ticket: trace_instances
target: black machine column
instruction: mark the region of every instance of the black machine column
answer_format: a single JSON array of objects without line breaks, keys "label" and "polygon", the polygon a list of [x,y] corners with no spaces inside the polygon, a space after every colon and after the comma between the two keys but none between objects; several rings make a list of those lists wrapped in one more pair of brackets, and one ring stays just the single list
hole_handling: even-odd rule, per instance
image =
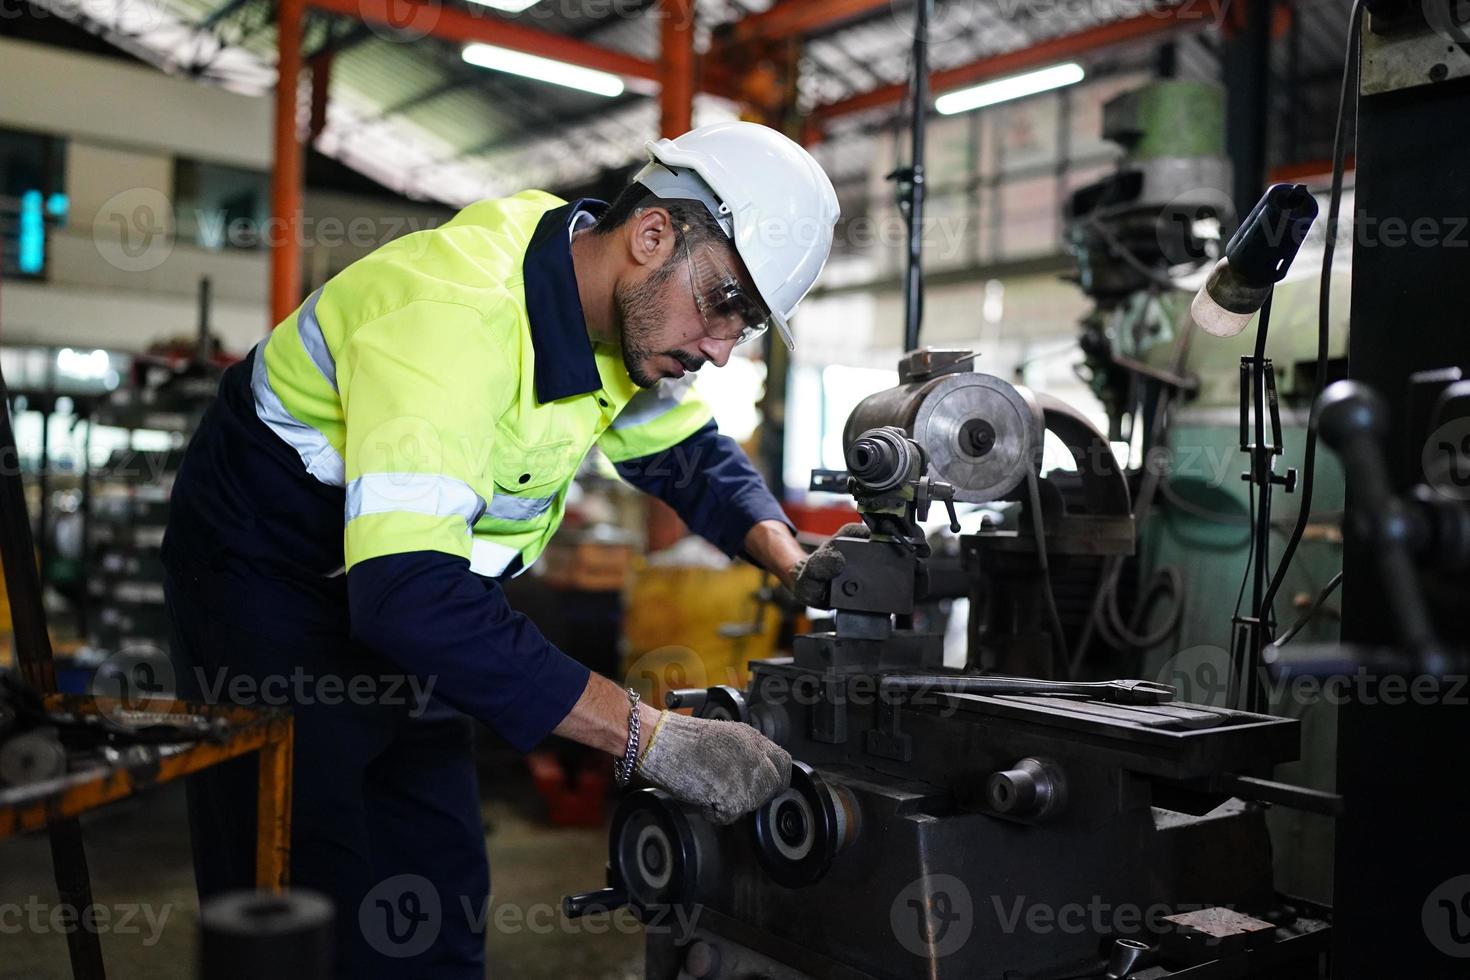
[{"label": "black machine column", "polygon": [[[1470,318],[1465,299],[1466,274],[1470,271],[1470,157],[1465,151],[1466,120],[1470,120],[1470,77],[1362,96],[1359,104],[1350,375],[1380,392],[1390,412],[1389,463],[1395,492],[1422,481],[1426,432],[1414,420],[1413,373],[1454,366],[1470,374]],[[1340,711],[1337,788],[1349,802],[1337,828],[1335,977],[1465,977],[1470,960],[1450,956],[1443,944],[1464,935],[1458,956],[1470,955],[1469,889],[1460,889],[1445,905],[1431,895],[1447,881],[1470,872],[1466,817],[1470,812],[1470,780],[1427,776],[1447,752],[1456,754],[1470,733],[1470,712],[1463,705],[1350,703]],[[1370,546],[1349,539],[1344,552],[1343,642],[1390,645],[1399,641]],[[1455,613],[1438,608],[1438,635],[1463,645],[1467,618],[1463,601]],[[1399,229],[1433,229],[1433,234],[1399,233]]]}]

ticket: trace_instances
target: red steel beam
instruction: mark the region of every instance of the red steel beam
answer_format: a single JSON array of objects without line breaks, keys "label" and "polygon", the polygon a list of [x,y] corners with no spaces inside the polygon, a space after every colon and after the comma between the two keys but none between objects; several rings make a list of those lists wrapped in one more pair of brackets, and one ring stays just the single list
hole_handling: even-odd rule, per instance
[{"label": "red steel beam", "polygon": [[584,67],[652,81],[660,79],[660,67],[648,60],[566,36],[490,16],[479,16],[459,9],[419,0],[305,0],[314,8],[401,30],[410,36],[431,35],[448,41],[487,43]]},{"label": "red steel beam", "polygon": [[[1074,58],[1111,46],[1209,26],[1211,15],[1208,3],[1185,0],[1149,13],[1050,39],[1028,47],[988,57],[963,65],[931,73],[931,91],[935,94]],[[819,125],[843,115],[895,104],[906,96],[907,84],[892,84],[878,87],[837,102],[819,106],[812,111],[812,119]]]},{"label": "red steel beam", "polygon": [[660,7],[661,64],[660,91],[660,135],[669,139],[693,129],[692,112],[695,91],[694,0],[662,0]]},{"label": "red steel beam", "polygon": [[302,150],[298,140],[297,121],[300,76],[303,62],[301,48],[306,0],[280,0],[278,12],[278,78],[275,96],[274,157],[271,192],[273,217],[271,251],[271,282],[270,329],[284,320],[299,304],[301,285],[301,245],[300,226],[303,172]]},{"label": "red steel beam", "polygon": [[730,29],[729,40],[736,43],[790,38],[813,34],[889,7],[893,0],[780,0],[766,11],[746,16],[734,23]]}]

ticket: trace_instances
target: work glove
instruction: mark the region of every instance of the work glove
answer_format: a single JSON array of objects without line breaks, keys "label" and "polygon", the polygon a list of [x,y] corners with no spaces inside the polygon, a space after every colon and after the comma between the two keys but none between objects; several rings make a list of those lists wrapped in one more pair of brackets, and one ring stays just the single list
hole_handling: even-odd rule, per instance
[{"label": "work glove", "polygon": [[639,761],[638,772],[648,782],[681,801],[696,806],[708,820],[724,826],[753,811],[789,785],[792,763],[789,753],[747,724],[733,721],[704,719],[664,710]]},{"label": "work glove", "polygon": [[[830,537],[810,555],[795,564],[792,569],[794,581],[792,590],[798,600],[809,606],[821,608],[830,608],[830,584],[844,569],[845,557],[833,544]],[[859,522],[845,524],[832,537],[848,537],[866,539],[870,538],[870,530],[866,524]]]}]

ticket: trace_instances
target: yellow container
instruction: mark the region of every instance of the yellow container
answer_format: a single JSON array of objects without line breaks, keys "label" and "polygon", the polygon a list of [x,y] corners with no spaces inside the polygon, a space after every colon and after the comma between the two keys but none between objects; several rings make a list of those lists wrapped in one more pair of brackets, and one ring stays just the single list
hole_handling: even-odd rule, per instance
[{"label": "yellow container", "polygon": [[758,605],[755,595],[762,584],[762,571],[741,562],[723,569],[649,566],[640,558],[635,566],[624,623],[625,651],[623,666],[624,682],[660,708],[666,691],[677,688],[701,688],[721,684],[743,688],[748,681],[748,661],[774,656],[779,620],[776,609],[765,607],[758,629],[755,625]]}]

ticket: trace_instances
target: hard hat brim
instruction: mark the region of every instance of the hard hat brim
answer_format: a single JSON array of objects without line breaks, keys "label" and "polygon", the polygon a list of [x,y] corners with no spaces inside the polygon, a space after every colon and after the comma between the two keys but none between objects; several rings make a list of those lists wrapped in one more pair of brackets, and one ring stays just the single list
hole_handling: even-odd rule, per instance
[{"label": "hard hat brim", "polygon": [[778,312],[772,311],[770,317],[789,352],[795,352],[795,347],[794,340],[786,317]]}]

